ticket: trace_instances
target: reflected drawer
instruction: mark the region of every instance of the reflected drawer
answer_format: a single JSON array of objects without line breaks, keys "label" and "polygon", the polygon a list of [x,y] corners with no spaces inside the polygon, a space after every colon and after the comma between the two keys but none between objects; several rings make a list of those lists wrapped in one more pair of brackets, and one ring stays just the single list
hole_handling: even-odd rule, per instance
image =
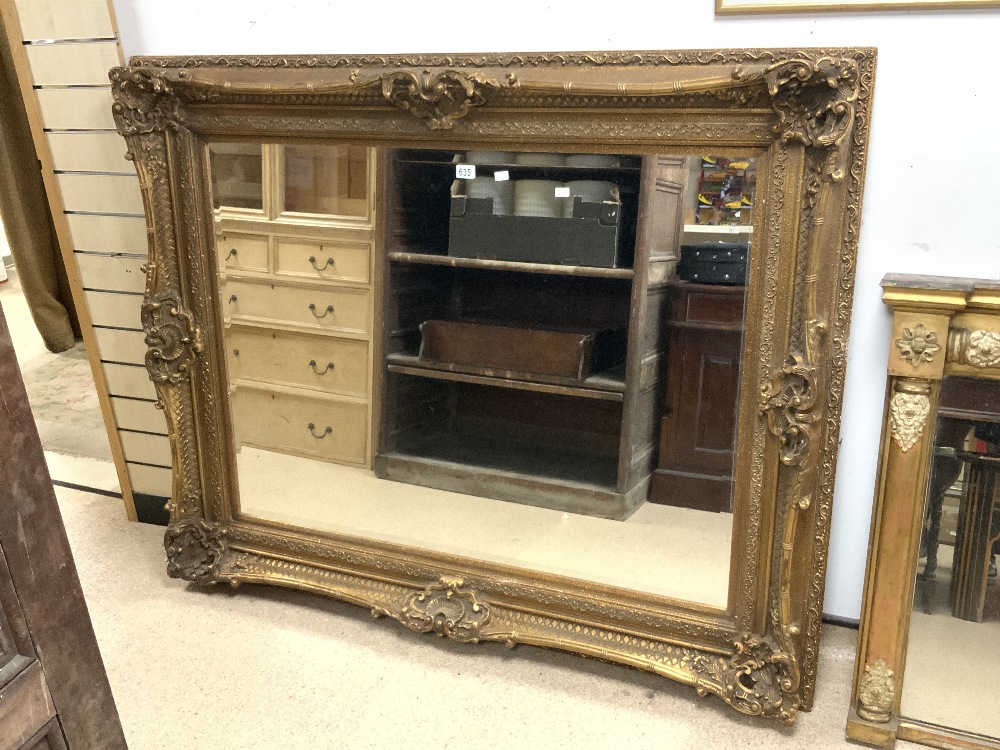
[{"label": "reflected drawer", "polygon": [[357,333],[369,333],[369,314],[368,291],[363,289],[339,288],[316,288],[288,287],[275,284],[260,284],[230,279],[226,286],[226,296],[223,302],[226,314],[235,318],[248,317],[308,326],[326,330]]},{"label": "reflected drawer", "polygon": [[234,425],[241,444],[275,451],[320,458],[341,463],[367,464],[367,404],[337,401],[243,387],[237,387],[232,396]]},{"label": "reflected drawer", "polygon": [[261,271],[268,272],[268,245],[266,237],[239,234],[224,232],[217,237],[217,249],[219,256],[219,268]]},{"label": "reflected drawer", "polygon": [[231,379],[264,381],[311,388],[333,393],[368,397],[368,345],[366,341],[233,326],[228,333],[227,345]]},{"label": "reflected drawer", "polygon": [[332,242],[315,243],[276,239],[276,261],[275,270],[277,274],[355,282],[368,283],[371,254],[370,245],[366,243]]}]

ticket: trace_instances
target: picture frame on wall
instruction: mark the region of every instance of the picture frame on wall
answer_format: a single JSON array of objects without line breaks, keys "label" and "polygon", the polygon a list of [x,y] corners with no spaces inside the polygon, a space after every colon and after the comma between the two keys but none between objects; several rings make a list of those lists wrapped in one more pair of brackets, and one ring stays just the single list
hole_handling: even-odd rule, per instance
[{"label": "picture frame on wall", "polygon": [[715,15],[741,15],[787,13],[842,12],[901,11],[924,10],[948,10],[1000,8],[1000,0],[807,0],[715,0]]}]

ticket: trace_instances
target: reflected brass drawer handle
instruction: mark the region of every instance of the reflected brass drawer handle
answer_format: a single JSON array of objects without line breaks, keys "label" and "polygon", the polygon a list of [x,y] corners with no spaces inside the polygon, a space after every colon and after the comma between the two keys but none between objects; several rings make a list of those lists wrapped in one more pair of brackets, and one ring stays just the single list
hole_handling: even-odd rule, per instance
[{"label": "reflected brass drawer handle", "polygon": [[332,427],[327,426],[325,432],[319,435],[316,434],[315,429],[315,423],[309,423],[308,428],[313,437],[317,439],[323,439],[328,434],[332,433]]},{"label": "reflected brass drawer handle", "polygon": [[315,256],[309,256],[308,260],[314,269],[318,271],[323,271],[328,267],[334,264],[334,259],[329,256],[326,262],[323,266],[317,266]]},{"label": "reflected brass drawer handle", "polygon": [[315,374],[320,375],[325,375],[329,370],[334,369],[334,362],[328,362],[325,368],[321,371],[317,370],[316,366],[317,364],[315,360],[310,360],[309,365],[313,370]]},{"label": "reflected brass drawer handle", "polygon": [[228,254],[225,259],[227,261],[231,258],[236,257],[237,253],[238,252],[236,248],[232,248]]},{"label": "reflected brass drawer handle", "polygon": [[230,304],[235,303],[237,300],[237,295],[234,294],[230,296],[229,301]]},{"label": "reflected brass drawer handle", "polygon": [[329,304],[323,314],[316,314],[316,305],[313,303],[309,303],[309,308],[312,313],[317,319],[321,319],[325,317],[330,313],[334,312],[334,306]]}]

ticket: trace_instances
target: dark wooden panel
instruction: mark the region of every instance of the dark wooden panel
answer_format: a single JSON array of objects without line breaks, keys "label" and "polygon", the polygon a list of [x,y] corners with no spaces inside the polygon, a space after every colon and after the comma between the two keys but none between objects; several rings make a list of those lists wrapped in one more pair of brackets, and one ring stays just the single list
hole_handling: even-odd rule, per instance
[{"label": "dark wooden panel", "polygon": [[671,318],[668,324],[669,335],[665,414],[661,421],[658,465],[651,485],[650,500],[658,503],[717,511],[730,510],[742,338],[742,322],[745,288],[717,286],[677,282],[672,285]]},{"label": "dark wooden panel", "polygon": [[23,750],[67,750],[67,745],[57,718],[53,718],[33,737],[24,744]]},{"label": "dark wooden panel", "polygon": [[690,322],[725,323],[741,323],[744,316],[744,293],[741,287],[739,292],[733,295],[700,293],[694,292],[687,295],[687,309],[686,320]]},{"label": "dark wooden panel", "polygon": [[635,276],[632,290],[626,385],[619,466],[619,491],[626,495],[639,484],[647,481],[655,459],[655,434],[663,400],[662,367],[649,368],[649,364],[663,351],[665,340],[665,319],[668,314],[670,297],[663,280],[673,277],[673,270],[664,270],[675,264],[678,256],[682,223],[682,193],[687,176],[683,157],[657,155],[643,157],[636,229],[635,258]]},{"label": "dark wooden panel", "polygon": [[30,639],[35,646],[54,709],[58,712],[69,747],[90,750],[102,750],[126,746],[63,526],[5,320],[0,310],[0,463],[4,468],[4,481],[0,482],[0,545],[7,563]]},{"label": "dark wooden panel", "polygon": [[38,662],[34,662],[5,687],[0,704],[0,750],[20,750],[28,742],[37,736],[39,732],[55,715],[55,709],[46,684],[45,676]]}]

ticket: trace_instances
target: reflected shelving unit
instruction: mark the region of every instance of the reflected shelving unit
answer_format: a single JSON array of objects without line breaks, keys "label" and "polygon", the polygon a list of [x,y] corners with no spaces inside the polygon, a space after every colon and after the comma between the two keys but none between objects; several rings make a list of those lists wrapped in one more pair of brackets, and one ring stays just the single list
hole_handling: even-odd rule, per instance
[{"label": "reflected shelving unit", "polygon": [[[490,176],[502,169],[511,179],[612,180],[619,190],[621,223],[614,267],[449,255],[449,221],[454,200],[452,184],[458,153],[388,151],[384,270],[381,414],[374,467],[378,477],[604,517],[623,519],[645,501],[656,452],[665,363],[661,320],[666,298],[666,284],[675,269],[681,226],[680,195],[685,177],[682,157],[619,157],[620,167],[529,166],[512,164],[477,165],[477,174]],[[592,330],[606,333],[607,356],[595,357],[594,370],[575,377],[431,359],[422,351],[421,325],[430,320],[489,321],[524,330]]]}]

